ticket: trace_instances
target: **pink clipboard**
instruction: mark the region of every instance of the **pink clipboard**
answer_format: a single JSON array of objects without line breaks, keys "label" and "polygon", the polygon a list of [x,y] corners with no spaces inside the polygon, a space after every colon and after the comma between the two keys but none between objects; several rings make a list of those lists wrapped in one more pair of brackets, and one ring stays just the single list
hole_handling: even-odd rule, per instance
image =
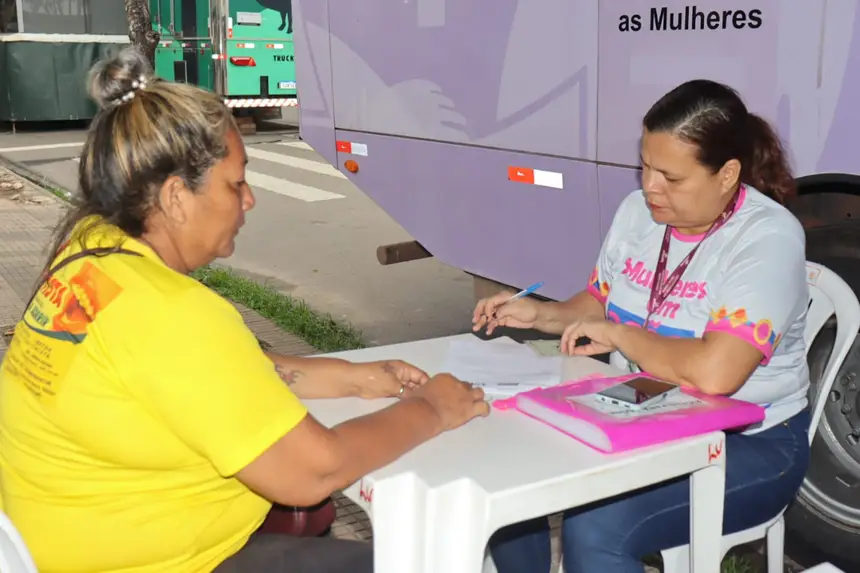
[{"label": "pink clipboard", "polygon": [[[533,389],[505,400],[499,409],[514,408],[575,438],[600,451],[607,452],[620,452],[710,432],[745,427],[761,422],[765,416],[765,409],[761,406],[723,396],[708,395],[691,388],[682,388],[681,398],[639,413],[610,413],[588,397],[611,386],[642,375],[642,373],[614,377],[594,376],[567,382],[553,387]],[[536,415],[530,404],[536,404],[550,412],[560,422],[556,424]]]}]

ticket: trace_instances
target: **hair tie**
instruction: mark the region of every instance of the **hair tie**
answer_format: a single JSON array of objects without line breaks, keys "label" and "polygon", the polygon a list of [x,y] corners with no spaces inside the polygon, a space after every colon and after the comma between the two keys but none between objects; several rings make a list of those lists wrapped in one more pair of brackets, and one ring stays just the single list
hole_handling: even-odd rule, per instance
[{"label": "hair tie", "polygon": [[141,75],[138,79],[133,80],[131,83],[131,89],[116,100],[114,100],[114,105],[120,105],[134,99],[136,91],[146,89],[147,83],[145,76]]}]

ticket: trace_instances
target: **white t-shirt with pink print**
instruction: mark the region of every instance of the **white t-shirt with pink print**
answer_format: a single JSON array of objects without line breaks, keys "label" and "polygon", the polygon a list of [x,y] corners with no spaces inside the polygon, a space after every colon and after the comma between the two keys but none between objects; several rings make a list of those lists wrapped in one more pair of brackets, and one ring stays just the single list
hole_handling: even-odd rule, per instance
[{"label": "white t-shirt with pink print", "polygon": [[[726,224],[703,242],[671,294],[649,321],[649,330],[668,337],[702,337],[705,332],[716,331],[732,334],[751,344],[765,356],[749,380],[731,397],[765,406],[766,419],[745,433],[755,433],[786,420],[806,408],[809,378],[803,334],[809,298],[805,265],[805,234],[799,222],[788,210],[750,186],[743,186],[735,211]],[[607,318],[616,322],[642,326],[646,316],[656,262],[660,252],[665,226],[654,222],[640,189],[627,196],[617,210],[588,285],[588,290],[605,304]],[[673,232],[666,271],[669,275],[702,238]],[[620,352],[612,352],[611,364],[626,370],[632,366]]]}]

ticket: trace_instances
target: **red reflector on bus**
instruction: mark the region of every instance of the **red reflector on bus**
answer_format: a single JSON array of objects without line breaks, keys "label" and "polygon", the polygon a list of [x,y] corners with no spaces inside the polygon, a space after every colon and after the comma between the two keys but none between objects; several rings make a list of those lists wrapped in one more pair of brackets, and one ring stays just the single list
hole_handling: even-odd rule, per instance
[{"label": "red reflector on bus", "polygon": [[236,66],[255,67],[256,63],[253,57],[243,56],[230,56],[230,62]]}]

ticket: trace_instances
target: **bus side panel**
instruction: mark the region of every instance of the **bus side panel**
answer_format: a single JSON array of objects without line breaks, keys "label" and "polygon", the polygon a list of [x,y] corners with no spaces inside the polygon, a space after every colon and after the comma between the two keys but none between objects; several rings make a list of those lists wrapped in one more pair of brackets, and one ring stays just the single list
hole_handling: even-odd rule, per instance
[{"label": "bus side panel", "polygon": [[293,12],[296,18],[294,41],[297,84],[301,86],[299,101],[300,134],[303,140],[333,165],[338,166],[338,159],[335,147],[334,116],[331,71],[331,58],[329,38],[328,0],[293,0]]},{"label": "bus side panel", "polygon": [[[637,165],[642,116],[659,97],[684,81],[702,77],[726,83],[739,91],[751,110],[771,121],[789,148],[796,176],[823,172],[854,173],[858,171],[855,150],[860,120],[856,102],[860,96],[860,39],[855,40],[860,19],[856,2],[754,0],[729,10],[722,2],[698,2],[695,7],[680,0],[658,4],[637,0],[618,0],[600,4],[599,134],[598,139],[598,159],[602,162]],[[613,206],[604,202],[604,209],[611,210]],[[671,30],[673,23],[683,29]]]},{"label": "bus side panel", "polygon": [[358,173],[346,175],[412,236],[443,262],[472,273],[518,287],[524,287],[539,281],[546,281],[539,294],[557,298],[567,298],[585,287],[601,244],[601,234],[598,222],[597,166],[589,162],[448,143],[337,130],[337,140],[351,143],[353,154],[339,152],[340,163],[352,158],[359,164]]},{"label": "bus side panel", "polygon": [[[723,82],[739,90],[750,107],[773,119],[779,97],[778,42],[781,10],[790,4],[774,0],[749,0],[742,8],[721,10],[725,2],[698,2],[694,6],[683,0],[674,0],[658,3],[639,0],[617,0],[600,4],[599,124],[598,157],[600,161],[630,165],[638,165],[642,118],[652,104],[668,91],[687,80],[705,78]],[[681,24],[681,30],[669,29],[673,24]]]},{"label": "bus side panel", "polygon": [[604,165],[598,165],[597,170],[599,189],[600,210],[599,215],[601,236],[605,237],[612,223],[615,214],[620,203],[631,193],[641,187],[641,172],[638,168]]},{"label": "bus side panel", "polygon": [[545,0],[534,2],[511,0],[476,0],[460,2],[441,0],[417,0],[409,2],[330,0],[333,79],[337,128],[403,136],[592,160],[596,158],[598,0]]},{"label": "bus side panel", "polygon": [[[826,2],[822,28],[823,45],[821,57],[820,84],[816,111],[821,115],[817,134],[806,134],[814,143],[807,144],[812,147],[799,174],[816,173],[833,173],[860,174],[860,162],[858,156],[860,125],[860,83],[860,6],[855,2]],[[792,146],[796,152],[802,141],[801,137],[792,136]],[[792,104],[792,112],[806,102]]]}]

